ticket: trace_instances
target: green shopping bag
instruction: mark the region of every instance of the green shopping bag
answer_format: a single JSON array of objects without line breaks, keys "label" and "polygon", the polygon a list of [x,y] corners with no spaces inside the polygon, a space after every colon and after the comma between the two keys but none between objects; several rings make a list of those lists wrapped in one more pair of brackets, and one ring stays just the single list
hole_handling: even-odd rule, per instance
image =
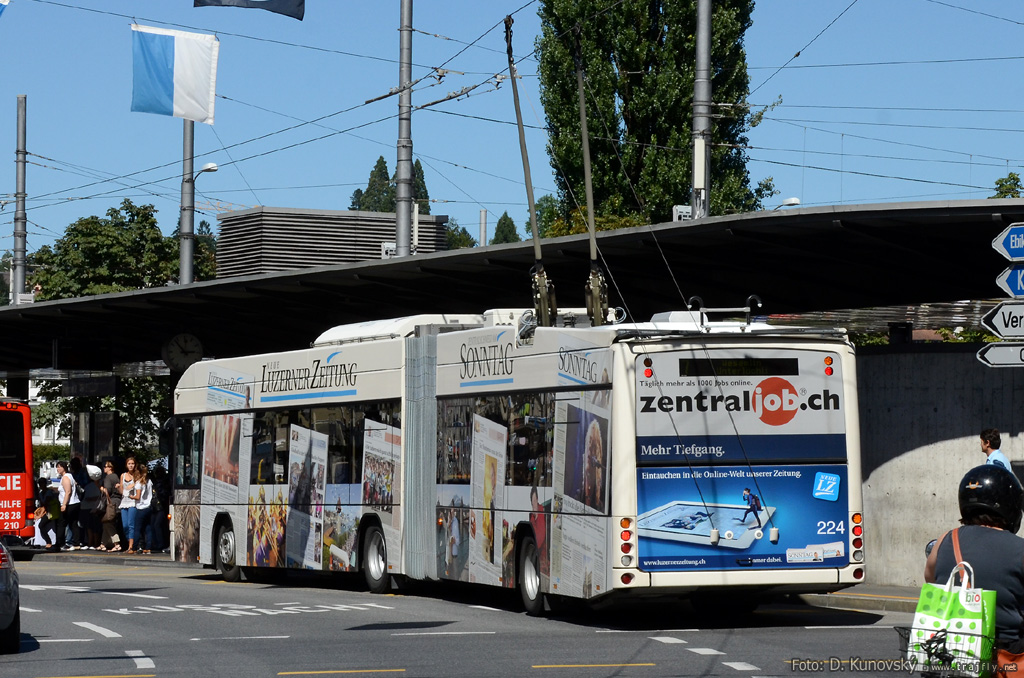
[{"label": "green shopping bag", "polygon": [[[996,592],[971,587],[973,571],[969,563],[961,561],[952,571],[945,585],[925,583],[922,587],[907,647],[907,659],[915,664],[918,671],[942,671],[946,674],[973,678],[990,674],[988,665],[992,659],[996,608]],[[958,588],[954,583],[957,574],[961,574],[961,582]]]}]

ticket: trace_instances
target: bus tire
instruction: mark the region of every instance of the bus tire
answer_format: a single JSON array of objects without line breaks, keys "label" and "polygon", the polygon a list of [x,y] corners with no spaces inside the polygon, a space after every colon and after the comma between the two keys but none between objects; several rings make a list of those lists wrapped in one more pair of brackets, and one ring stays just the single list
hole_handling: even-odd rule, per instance
[{"label": "bus tire", "polygon": [[544,611],[544,596],[541,590],[541,582],[539,556],[535,539],[529,535],[523,538],[519,548],[519,569],[518,586],[524,607],[529,616],[540,616]]},{"label": "bus tire", "polygon": [[235,534],[230,520],[223,521],[218,529],[215,547],[217,565],[223,579],[228,582],[238,582],[241,578],[241,567],[235,562],[236,552]]},{"label": "bus tire", "polygon": [[365,580],[370,591],[377,594],[387,593],[390,588],[390,579],[387,569],[387,551],[385,537],[380,527],[372,525],[367,528],[363,542],[363,551],[362,568]]},{"label": "bus tire", "polygon": [[20,616],[20,604],[15,613],[13,619],[10,625],[0,633],[0,654],[14,654],[20,652],[20,637],[21,633]]}]

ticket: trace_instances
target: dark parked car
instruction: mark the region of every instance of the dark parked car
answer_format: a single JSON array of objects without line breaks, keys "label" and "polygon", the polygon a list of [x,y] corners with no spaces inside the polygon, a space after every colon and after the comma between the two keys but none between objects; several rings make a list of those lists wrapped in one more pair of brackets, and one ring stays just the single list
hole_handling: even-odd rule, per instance
[{"label": "dark parked car", "polygon": [[11,552],[4,543],[0,540],[0,654],[19,653],[20,645],[20,613],[19,580]]}]

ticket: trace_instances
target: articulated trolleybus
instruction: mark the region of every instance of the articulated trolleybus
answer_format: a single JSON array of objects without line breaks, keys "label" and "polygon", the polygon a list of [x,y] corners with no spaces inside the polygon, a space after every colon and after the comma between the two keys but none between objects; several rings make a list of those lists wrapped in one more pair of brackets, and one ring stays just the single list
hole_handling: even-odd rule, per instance
[{"label": "articulated trolleybus", "polygon": [[174,530],[176,558],[219,568],[227,579],[266,577],[269,569],[361,570],[373,592],[389,591],[392,577],[465,581],[519,589],[528,613],[542,613],[546,597],[608,600],[620,595],[741,594],[746,600],[760,593],[833,591],[864,579],[860,464],[854,353],[844,331],[776,327],[750,322],[711,322],[703,312],[661,313],[649,322],[591,327],[584,312],[560,314],[554,327],[536,327],[529,311],[495,310],[479,315],[424,315],[334,327],[305,350],[199,362],[186,370],[175,391],[176,422]]}]

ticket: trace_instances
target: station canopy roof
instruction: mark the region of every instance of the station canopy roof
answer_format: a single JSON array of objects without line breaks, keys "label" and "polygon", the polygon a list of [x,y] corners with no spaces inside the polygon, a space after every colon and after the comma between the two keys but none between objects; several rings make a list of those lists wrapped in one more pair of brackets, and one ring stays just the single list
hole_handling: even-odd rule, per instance
[{"label": "station canopy roof", "polygon": [[[832,206],[756,212],[598,233],[599,260],[607,275],[610,306],[624,308],[630,320],[647,321],[656,312],[683,309],[691,296],[699,296],[708,307],[740,307],[752,293],[764,301],[759,313],[785,320],[816,317],[855,329],[885,329],[888,322],[913,319],[920,326],[971,325],[1003,295],[994,280],[1010,264],[992,248],[992,240],[1009,224],[1024,220],[1024,199]],[[490,308],[532,308],[530,272],[535,263],[533,242],[525,242],[226,279],[0,308],[0,376],[49,377],[109,369],[123,375],[166,371],[159,357],[162,344],[176,333],[187,332],[200,337],[207,357],[223,357],[304,348],[326,329],[341,324],[424,313],[478,313]],[[590,246],[586,234],[542,240],[542,262],[556,288],[558,307],[584,307],[584,288],[590,268]]]}]

